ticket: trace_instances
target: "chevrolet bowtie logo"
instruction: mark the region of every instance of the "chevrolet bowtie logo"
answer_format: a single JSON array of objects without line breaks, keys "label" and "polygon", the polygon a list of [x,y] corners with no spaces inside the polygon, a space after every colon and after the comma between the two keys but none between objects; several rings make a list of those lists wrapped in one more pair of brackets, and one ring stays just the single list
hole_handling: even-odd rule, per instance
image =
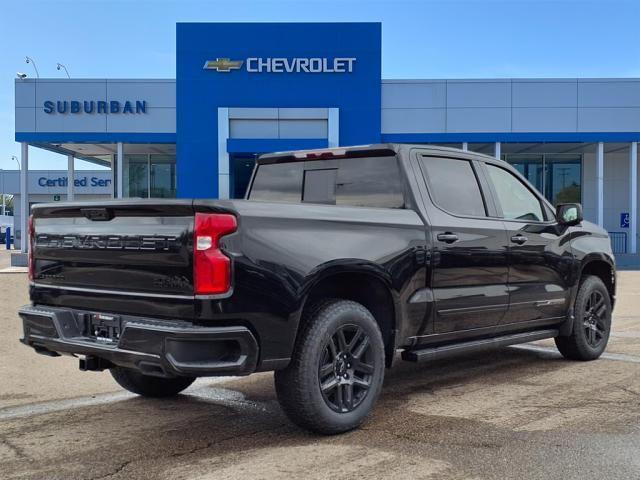
[{"label": "chevrolet bowtie logo", "polygon": [[234,69],[240,69],[243,63],[242,60],[233,61],[228,58],[217,58],[215,61],[211,60],[205,62],[204,69],[210,69],[215,70],[219,72],[228,72]]}]

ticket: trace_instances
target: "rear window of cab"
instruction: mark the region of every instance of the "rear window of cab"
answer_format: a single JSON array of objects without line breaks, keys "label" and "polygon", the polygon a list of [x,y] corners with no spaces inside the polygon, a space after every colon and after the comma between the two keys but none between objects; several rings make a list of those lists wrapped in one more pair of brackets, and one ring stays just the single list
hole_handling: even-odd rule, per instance
[{"label": "rear window of cab", "polygon": [[259,164],[248,196],[250,200],[258,201],[336,205],[382,208],[404,208],[404,189],[396,155],[382,157],[366,157]]}]

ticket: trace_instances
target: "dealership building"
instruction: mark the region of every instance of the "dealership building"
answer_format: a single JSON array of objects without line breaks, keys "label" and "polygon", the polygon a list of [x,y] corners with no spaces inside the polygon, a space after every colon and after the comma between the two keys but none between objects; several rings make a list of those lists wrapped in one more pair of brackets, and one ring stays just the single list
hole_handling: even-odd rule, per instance
[{"label": "dealership building", "polygon": [[[610,231],[617,254],[637,254],[638,144],[640,137],[640,79],[621,78],[485,79],[381,79],[381,23],[181,23],[177,25],[177,79],[15,79],[15,140],[21,143],[22,160],[21,193],[33,182],[25,173],[30,149],[41,148],[69,157],[66,178],[78,178],[73,166],[76,158],[107,167],[108,184],[101,192],[117,198],[235,198],[243,196],[257,155],[265,152],[391,142],[449,145],[500,157],[514,165],[553,203],[581,201],[585,217]],[[17,244],[25,227],[23,212],[31,201],[24,194],[16,208]],[[62,200],[87,195],[75,182],[65,182]]]}]

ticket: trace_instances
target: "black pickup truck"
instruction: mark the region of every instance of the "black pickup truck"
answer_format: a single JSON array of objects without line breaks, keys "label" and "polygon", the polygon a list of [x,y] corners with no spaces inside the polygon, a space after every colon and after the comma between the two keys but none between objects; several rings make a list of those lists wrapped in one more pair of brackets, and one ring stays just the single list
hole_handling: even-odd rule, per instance
[{"label": "black pickup truck", "polygon": [[200,376],[241,375],[275,370],[275,390],[285,412],[297,425],[321,433],[339,433],[359,426],[371,410],[381,390],[385,370],[400,353],[404,361],[425,362],[495,347],[552,338],[563,356],[576,360],[598,359],[608,342],[616,287],[614,259],[606,231],[583,220],[580,204],[551,205],[513,168],[501,160],[465,151],[425,145],[384,145],[266,154],[257,163],[245,200],[131,200],[94,203],[72,203],[35,205],[30,221],[30,305],[21,308],[25,344],[46,355],[72,354],[80,357],[81,370],[109,370],[121,387],[141,395],[160,397],[178,394]]}]

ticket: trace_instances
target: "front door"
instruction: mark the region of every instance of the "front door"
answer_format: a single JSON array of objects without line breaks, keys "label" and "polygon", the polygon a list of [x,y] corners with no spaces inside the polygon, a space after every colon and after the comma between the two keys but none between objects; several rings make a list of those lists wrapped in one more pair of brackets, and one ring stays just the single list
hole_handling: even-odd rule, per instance
[{"label": "front door", "polygon": [[432,243],[432,273],[431,284],[435,302],[434,333],[443,333],[492,327],[498,324],[507,310],[508,294],[507,238],[503,222],[495,216],[495,209],[491,199],[486,198],[480,185],[486,183],[483,177],[478,177],[476,161],[463,159],[418,155],[418,160],[427,186],[429,207],[429,226]]},{"label": "front door", "polygon": [[498,208],[501,209],[509,241],[509,279],[510,301],[509,311],[502,321],[503,324],[564,317],[569,307],[569,277],[572,260],[570,250],[566,248],[566,229],[559,229],[552,212],[525,182],[508,169],[497,164],[485,163],[487,174],[494,190]]}]

